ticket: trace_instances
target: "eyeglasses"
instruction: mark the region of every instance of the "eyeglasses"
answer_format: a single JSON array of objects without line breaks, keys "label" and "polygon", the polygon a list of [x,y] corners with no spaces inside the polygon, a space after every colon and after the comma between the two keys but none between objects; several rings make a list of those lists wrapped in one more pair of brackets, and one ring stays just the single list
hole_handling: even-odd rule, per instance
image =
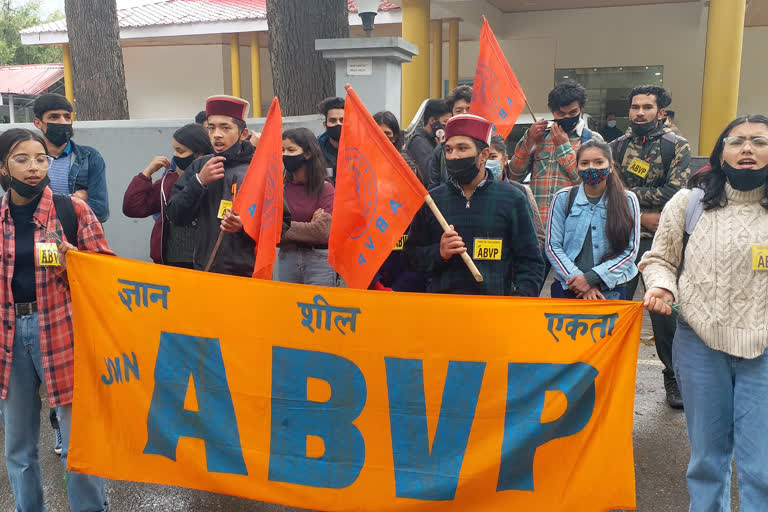
[{"label": "eyeglasses", "polygon": [[9,159],[25,170],[32,168],[32,163],[33,161],[40,170],[48,169],[54,159],[51,155],[39,155],[32,157],[28,155],[21,154],[19,155],[15,155]]},{"label": "eyeglasses", "polygon": [[723,139],[724,144],[726,149],[733,150],[741,150],[748,141],[755,151],[764,151],[768,150],[768,137],[757,136],[759,137],[748,138],[735,136],[733,137],[727,137]]}]

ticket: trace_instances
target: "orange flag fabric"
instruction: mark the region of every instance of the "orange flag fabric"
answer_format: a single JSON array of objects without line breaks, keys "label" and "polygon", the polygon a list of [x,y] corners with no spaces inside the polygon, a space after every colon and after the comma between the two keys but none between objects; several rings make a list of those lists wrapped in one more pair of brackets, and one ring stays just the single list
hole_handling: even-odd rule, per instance
[{"label": "orange flag fabric", "polygon": [[338,153],[337,176],[332,224],[329,241],[329,263],[344,279],[350,288],[366,289],[382,264],[394,247],[423,203],[427,192],[417,177],[368,112],[353,89],[348,84],[344,120]]},{"label": "orange flag fabric", "polygon": [[253,278],[272,280],[274,262],[276,258],[276,246],[280,241],[282,233],[283,201],[282,127],[282,117],[278,100],[275,96],[270,107],[262,133],[240,191],[235,198],[232,208],[240,214],[245,232],[257,242]]},{"label": "orange flag fabric", "polygon": [[506,138],[514,126],[526,103],[526,97],[516,77],[504,55],[487,20],[485,18],[481,30],[479,55],[473,85],[473,93],[471,103],[472,113],[489,120],[494,126],[494,131]]}]

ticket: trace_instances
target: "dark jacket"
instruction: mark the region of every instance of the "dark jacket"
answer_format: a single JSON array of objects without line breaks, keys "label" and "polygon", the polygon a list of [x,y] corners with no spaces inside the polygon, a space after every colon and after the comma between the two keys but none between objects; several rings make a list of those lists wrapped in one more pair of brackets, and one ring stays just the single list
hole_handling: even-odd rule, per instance
[{"label": "dark jacket", "polygon": [[545,264],[540,251],[528,201],[524,193],[508,183],[488,179],[480,184],[470,199],[466,199],[462,190],[452,183],[446,183],[430,191],[432,197],[449,224],[453,225],[464,241],[472,258],[476,239],[502,240],[500,260],[486,260],[473,258],[484,280],[481,284],[476,282],[460,256],[456,255],[445,262],[440,255],[440,241],[443,231],[435,217],[426,205],[415,215],[404,250],[404,259],[411,270],[424,272],[432,279],[427,291],[434,293],[446,293],[480,295],[497,295],[538,296],[544,280]]},{"label": "dark jacket", "polygon": [[435,147],[435,148],[431,155],[428,173],[429,178],[428,179],[427,189],[429,190],[447,182],[448,178],[447,174],[447,170],[445,166],[444,143]]},{"label": "dark jacket", "polygon": [[406,151],[415,161],[420,171],[418,175],[428,175],[430,167],[430,161],[434,150],[437,144],[434,136],[430,134],[423,128],[417,128],[407,146]]},{"label": "dark jacket", "polygon": [[330,141],[330,136],[324,131],[317,139],[321,149],[328,168],[332,169],[332,177],[335,182],[336,173],[338,148],[333,146]]},{"label": "dark jacket", "polygon": [[[247,141],[243,141],[241,150],[233,161],[224,161],[225,173],[224,178],[203,187],[196,176],[204,165],[214,155],[209,155],[199,158],[192,163],[174,185],[171,200],[168,206],[168,217],[175,225],[190,225],[197,218],[197,231],[196,244],[192,261],[196,270],[204,270],[221,231],[218,211],[222,200],[233,201],[233,189],[238,190],[242,184],[254,151],[253,146]],[[248,277],[252,275],[255,262],[255,242],[243,231],[235,233],[225,233],[221,244],[210,271],[216,273]]]},{"label": "dark jacket", "polygon": [[171,198],[174,186],[181,175],[176,171],[170,170],[165,173],[162,178],[157,180],[153,184],[152,179],[140,173],[133,178],[124,195],[123,208],[124,215],[131,218],[144,218],[154,215],[158,215],[151,234],[150,245],[150,257],[156,263],[165,263],[164,256],[164,250],[167,239],[169,222],[167,208]]},{"label": "dark jacket", "polygon": [[619,128],[615,127],[608,127],[606,124],[600,132],[606,142],[609,143],[623,135],[623,132]]},{"label": "dark jacket", "polygon": [[72,153],[70,162],[69,183],[70,194],[78,190],[85,190],[89,193],[87,203],[101,223],[106,222],[109,217],[109,205],[104,160],[98,151],[91,147],[77,144],[73,141],[70,141]]}]

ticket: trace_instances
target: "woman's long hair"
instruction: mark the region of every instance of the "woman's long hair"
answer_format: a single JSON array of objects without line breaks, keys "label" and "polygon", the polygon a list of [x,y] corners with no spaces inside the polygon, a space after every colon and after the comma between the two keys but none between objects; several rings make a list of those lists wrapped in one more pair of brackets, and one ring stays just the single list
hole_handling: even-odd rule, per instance
[{"label": "woman's long hair", "polygon": [[584,151],[591,148],[597,149],[602,153],[609,163],[611,170],[607,178],[606,199],[606,206],[607,210],[605,231],[611,248],[610,252],[603,257],[601,261],[606,261],[617,257],[627,249],[636,223],[628,203],[624,185],[615,167],[610,146],[604,142],[593,139],[580,146],[576,156],[578,163]]},{"label": "woman's long hair", "polygon": [[[283,140],[290,140],[299,146],[304,154],[308,153],[311,155],[304,165],[305,171],[305,189],[308,195],[319,197],[328,178],[327,165],[323,157],[322,151],[314,134],[308,128],[296,128],[288,130],[283,133]],[[286,176],[290,179],[290,175]]]},{"label": "woman's long hair", "polygon": [[[0,163],[9,173],[8,164],[8,160],[11,152],[19,143],[31,140],[39,142],[47,153],[47,147],[43,138],[40,134],[27,129],[17,128],[12,128],[0,134]],[[10,175],[0,174],[0,184],[5,192],[10,187]]]},{"label": "woman's long hair", "polygon": [[384,125],[390,128],[395,136],[395,140],[393,143],[395,147],[398,151],[402,151],[403,147],[404,138],[397,119],[393,113],[389,111],[382,111],[374,114],[373,118],[378,125]]},{"label": "woman's long hair", "polygon": [[[718,138],[709,160],[711,169],[692,175],[688,183],[688,188],[692,189],[696,187],[703,189],[705,193],[702,200],[705,211],[725,206],[727,202],[725,189],[726,177],[721,163],[724,147],[724,140],[736,126],[746,123],[760,123],[768,126],[768,117],[761,115],[748,115],[737,118],[728,125]],[[761,205],[768,210],[768,186],[765,197],[761,200]]]}]

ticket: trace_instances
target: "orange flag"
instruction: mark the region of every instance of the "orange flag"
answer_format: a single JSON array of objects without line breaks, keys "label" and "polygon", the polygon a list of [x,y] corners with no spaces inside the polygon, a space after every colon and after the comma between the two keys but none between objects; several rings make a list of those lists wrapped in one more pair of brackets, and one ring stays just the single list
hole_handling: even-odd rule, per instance
[{"label": "orange flag", "polygon": [[481,31],[479,55],[473,85],[473,93],[471,101],[472,114],[480,116],[490,121],[494,126],[494,131],[506,138],[514,126],[526,103],[526,97],[517,79],[503,53],[491,29],[487,19],[484,20]]},{"label": "orange flag", "polygon": [[338,153],[337,175],[332,222],[329,243],[329,263],[345,280],[350,288],[367,288],[381,265],[390,253],[423,203],[427,192],[414,173],[368,112],[351,86],[347,85],[344,119]]},{"label": "orange flag", "polygon": [[253,278],[272,280],[274,262],[276,258],[276,245],[280,242],[282,231],[283,203],[282,125],[282,117],[278,100],[275,96],[270,107],[261,136],[242,185],[233,202],[233,209],[240,214],[245,232],[257,242]]}]

